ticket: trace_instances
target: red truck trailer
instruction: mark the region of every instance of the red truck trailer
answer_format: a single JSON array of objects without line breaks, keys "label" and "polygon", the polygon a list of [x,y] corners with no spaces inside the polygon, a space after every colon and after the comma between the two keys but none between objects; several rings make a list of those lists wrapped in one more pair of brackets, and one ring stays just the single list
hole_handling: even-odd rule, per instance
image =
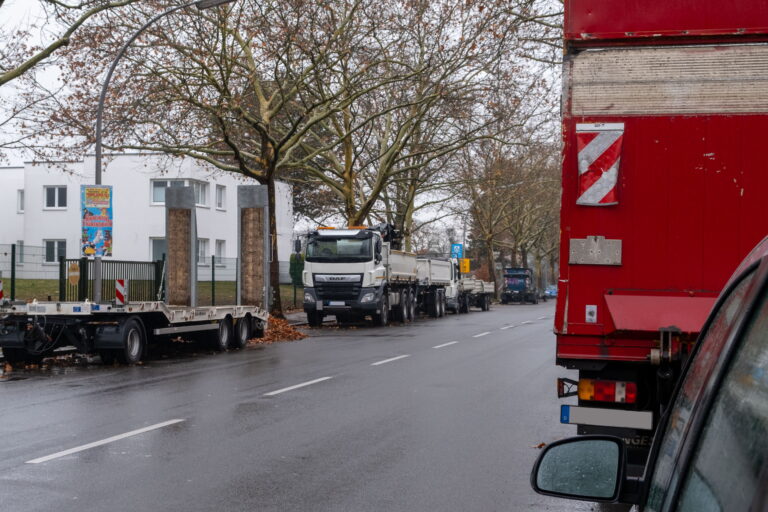
[{"label": "red truck trailer", "polygon": [[579,434],[606,433],[621,436],[642,456],[684,361],[716,297],[737,264],[768,231],[768,2],[689,0],[641,1],[565,0],[565,54],[563,70],[563,149],[560,272],[555,323],[557,364],[579,372],[579,380],[558,379],[559,397],[578,396],[578,405],[561,405],[561,422],[578,425]]}]

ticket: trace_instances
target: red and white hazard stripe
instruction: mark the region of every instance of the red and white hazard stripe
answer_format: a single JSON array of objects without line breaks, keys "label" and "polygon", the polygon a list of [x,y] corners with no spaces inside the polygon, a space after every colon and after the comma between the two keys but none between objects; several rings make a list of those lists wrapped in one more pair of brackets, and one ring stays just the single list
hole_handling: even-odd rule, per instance
[{"label": "red and white hazard stripe", "polygon": [[116,305],[125,305],[126,301],[126,295],[125,279],[117,279],[115,282],[115,301]]},{"label": "red and white hazard stripe", "polygon": [[616,189],[623,138],[624,123],[591,123],[591,124],[576,124],[576,136],[578,156],[578,167],[579,175],[577,204],[581,205],[598,206],[613,205],[618,203]]},{"label": "red and white hazard stripe", "polygon": [[3,286],[3,282],[4,281],[0,280],[0,300],[1,302],[4,298]]}]

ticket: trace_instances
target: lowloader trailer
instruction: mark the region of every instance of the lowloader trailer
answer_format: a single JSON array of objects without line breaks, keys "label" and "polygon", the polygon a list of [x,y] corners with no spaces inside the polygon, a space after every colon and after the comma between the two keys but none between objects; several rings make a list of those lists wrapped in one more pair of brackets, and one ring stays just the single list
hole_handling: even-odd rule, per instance
[{"label": "lowloader trailer", "polygon": [[244,348],[250,338],[263,336],[268,320],[268,313],[257,306],[222,306],[200,307],[171,306],[159,301],[130,303],[124,306],[86,302],[7,302],[0,305],[0,346],[8,363],[38,362],[57,348],[71,345],[83,354],[99,354],[106,365],[117,361],[124,364],[137,364],[145,355],[149,345],[180,336],[189,337],[196,341],[202,341],[212,349],[219,351]]}]

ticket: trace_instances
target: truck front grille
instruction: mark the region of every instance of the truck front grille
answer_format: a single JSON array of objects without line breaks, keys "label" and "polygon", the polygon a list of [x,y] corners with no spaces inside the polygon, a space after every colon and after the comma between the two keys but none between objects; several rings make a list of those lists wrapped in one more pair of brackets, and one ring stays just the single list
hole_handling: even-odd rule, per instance
[{"label": "truck front grille", "polygon": [[361,288],[360,283],[347,283],[341,282],[339,283],[316,283],[315,288],[318,300],[357,300],[359,296]]}]

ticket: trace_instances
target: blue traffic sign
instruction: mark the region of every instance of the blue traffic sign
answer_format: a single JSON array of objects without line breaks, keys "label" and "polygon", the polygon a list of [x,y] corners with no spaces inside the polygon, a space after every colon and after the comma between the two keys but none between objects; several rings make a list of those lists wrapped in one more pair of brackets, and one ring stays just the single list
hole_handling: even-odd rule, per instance
[{"label": "blue traffic sign", "polygon": [[457,243],[455,243],[451,245],[451,257],[454,258],[463,258],[463,244]]}]

